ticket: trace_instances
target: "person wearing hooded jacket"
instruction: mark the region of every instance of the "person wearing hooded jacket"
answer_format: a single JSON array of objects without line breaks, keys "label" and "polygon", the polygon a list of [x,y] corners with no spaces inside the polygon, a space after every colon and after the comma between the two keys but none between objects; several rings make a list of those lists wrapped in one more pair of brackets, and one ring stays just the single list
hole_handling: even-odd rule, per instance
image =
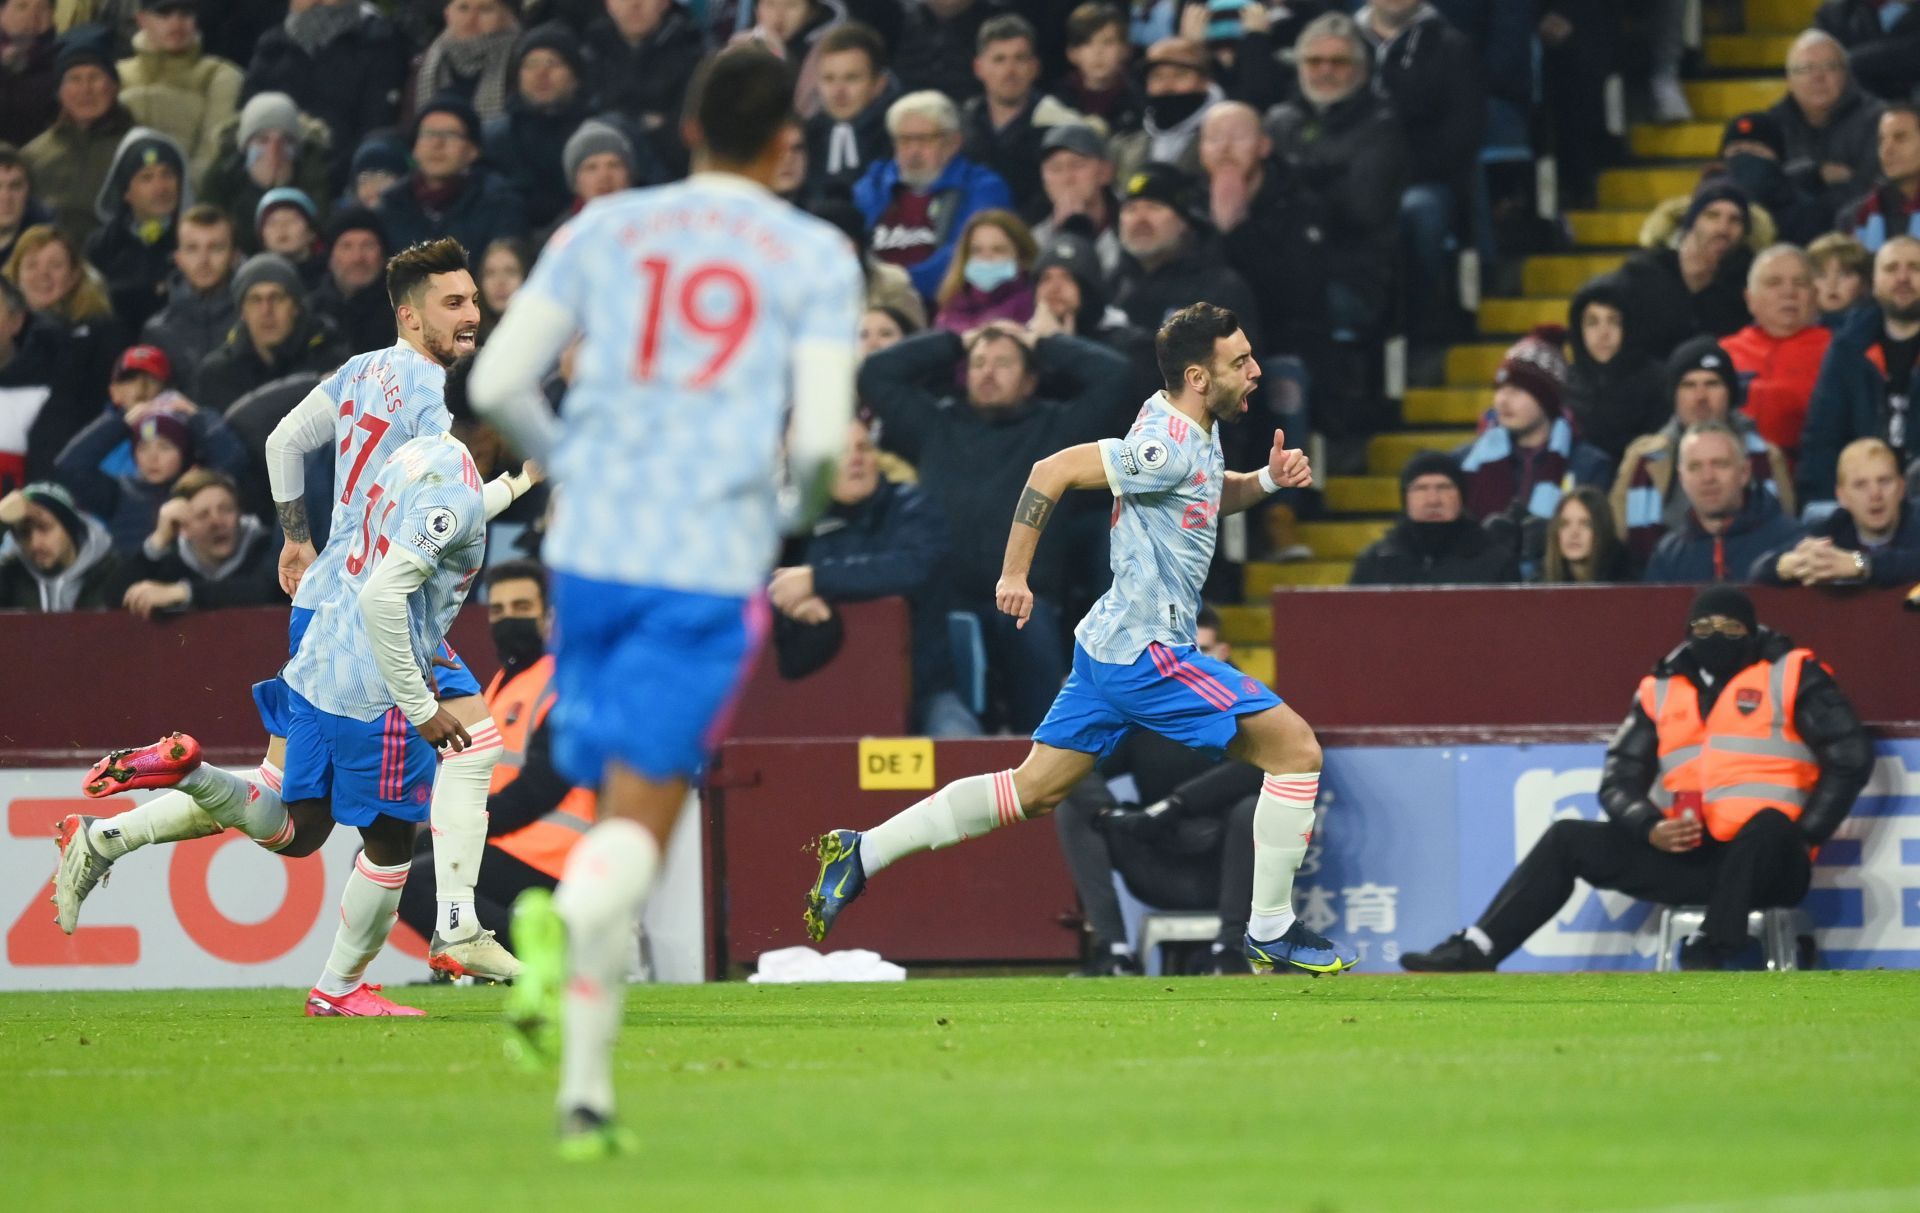
[{"label": "person wearing hooded jacket", "polygon": [[0,524],[9,530],[0,548],[0,610],[51,612],[106,609],[119,605],[109,597],[121,564],[105,527],[78,508],[64,486],[37,480],[0,498]]},{"label": "person wearing hooded jacket", "polygon": [[331,190],[332,159],[336,146],[333,136],[320,120],[299,110],[289,96],[274,91],[252,95],[237,116],[216,130],[214,158],[203,179],[202,198],[235,219],[238,247],[247,255],[261,250],[254,219],[262,199],[271,189],[295,187],[317,204],[317,221],[325,221]]},{"label": "person wearing hooded jacket", "polygon": [[1442,452],[1426,451],[1414,455],[1403,468],[1400,479],[1403,506],[1401,516],[1388,533],[1368,546],[1356,560],[1348,584],[1356,586],[1488,584],[1519,581],[1520,577],[1514,547],[1491,536],[1464,509],[1466,481],[1455,458]]},{"label": "person wearing hooded jacket", "polygon": [[1723,337],[1752,322],[1743,296],[1752,253],[1742,245],[1753,227],[1748,195],[1726,177],[1710,177],[1697,187],[1682,218],[1678,242],[1672,247],[1650,248],[1629,258],[1616,272],[1625,289],[1627,323],[1638,330],[1649,354],[1663,359],[1685,340],[1701,332]]},{"label": "person wearing hooded jacket", "polygon": [[1583,286],[1570,302],[1568,342],[1572,352],[1564,398],[1566,410],[1580,436],[1619,466],[1631,441],[1659,429],[1670,415],[1663,367],[1645,350],[1636,327],[1628,321],[1625,287],[1614,275],[1602,275]]},{"label": "person wearing hooded jacket", "polygon": [[1843,691],[1812,651],[1757,623],[1754,605],[1738,588],[1714,585],[1697,593],[1686,614],[1686,641],[1663,657],[1642,681],[1629,713],[1607,748],[1598,795],[1607,821],[1561,820],[1550,826],[1474,923],[1428,951],[1403,954],[1401,965],[1412,971],[1483,971],[1492,970],[1562,909],[1579,880],[1664,905],[1706,905],[1702,930],[1681,943],[1682,969],[1727,969],[1748,947],[1748,917],[1755,908],[1798,905],[1810,885],[1813,854],[1845,819],[1873,770],[1873,743]]},{"label": "person wearing hooded jacket", "polygon": [[115,313],[128,332],[137,332],[165,302],[177,244],[179,215],[193,204],[184,152],[172,138],[157,130],[142,126],[131,129],[123,139],[95,202],[95,213],[101,224],[86,241],[85,257],[104,276]]}]

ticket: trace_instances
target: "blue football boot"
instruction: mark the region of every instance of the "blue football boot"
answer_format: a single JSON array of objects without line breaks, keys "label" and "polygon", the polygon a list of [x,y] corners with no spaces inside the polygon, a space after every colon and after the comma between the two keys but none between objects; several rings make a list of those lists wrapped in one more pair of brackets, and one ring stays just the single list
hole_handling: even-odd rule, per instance
[{"label": "blue football boot", "polygon": [[1317,975],[1336,973],[1354,968],[1357,962],[1357,953],[1350,949],[1342,949],[1296,920],[1278,940],[1257,942],[1249,933],[1245,940],[1245,956],[1252,969],[1259,974],[1271,973],[1275,968],[1285,966]]},{"label": "blue football boot", "polygon": [[863,891],[866,878],[858,855],[862,832],[840,828],[819,836],[812,849],[819,855],[820,865],[817,881],[807,895],[804,920],[809,937],[816,943],[824,940],[838,915]]}]

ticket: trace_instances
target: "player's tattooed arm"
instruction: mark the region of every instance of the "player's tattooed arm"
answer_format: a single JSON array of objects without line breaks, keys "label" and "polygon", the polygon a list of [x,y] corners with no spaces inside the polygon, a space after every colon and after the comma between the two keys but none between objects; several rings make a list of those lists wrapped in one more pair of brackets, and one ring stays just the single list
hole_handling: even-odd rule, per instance
[{"label": "player's tattooed arm", "polygon": [[296,498],[290,501],[276,502],[278,517],[287,542],[296,544],[311,542],[310,526],[304,500]]},{"label": "player's tattooed arm", "polygon": [[1024,489],[1015,511],[1015,522],[1032,528],[1037,531],[1043,531],[1057,501],[1029,484]]}]

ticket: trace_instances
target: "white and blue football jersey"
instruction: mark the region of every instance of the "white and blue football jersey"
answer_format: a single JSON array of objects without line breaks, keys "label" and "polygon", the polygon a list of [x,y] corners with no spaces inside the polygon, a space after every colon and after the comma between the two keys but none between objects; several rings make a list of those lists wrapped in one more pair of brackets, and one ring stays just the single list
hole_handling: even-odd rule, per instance
[{"label": "white and blue football jersey", "polygon": [[430,658],[441,652],[447,631],[484,562],[486,517],[479,474],[465,447],[446,434],[433,434],[406,441],[363,487],[365,502],[362,514],[334,536],[328,550],[340,545],[344,553],[331,594],[319,605],[296,653],[281,675],[289,686],[323,712],[370,721],[396,704],[376,661],[373,646],[358,604],[359,593],[381,561],[403,551],[431,569],[426,582],[408,597],[411,652],[429,688],[436,682]]},{"label": "white and blue football jersey", "polygon": [[698,173],[687,181],[598,199],[562,228],[540,257],[522,290],[557,304],[571,316],[582,335],[550,470],[558,488],[542,557],[558,571],[606,582],[742,597],[760,591],[778,547],[780,461],[796,344],[814,339],[854,344],[864,290],[858,258],[843,234],[745,179]]},{"label": "white and blue football jersey", "polygon": [[332,595],[341,575],[348,548],[365,512],[367,491],[388,460],[405,443],[418,436],[448,433],[452,419],[444,400],[446,369],[402,341],[392,346],[352,357],[319,386],[335,405],[334,494],[327,545],[301,579],[293,604],[313,610]]},{"label": "white and blue football jersey", "polygon": [[1115,501],[1110,536],[1111,586],[1075,630],[1078,643],[1095,661],[1130,664],[1154,641],[1170,646],[1194,645],[1201,593],[1215,549],[1219,508],[1226,472],[1217,426],[1206,431],[1176,410],[1159,391],[1147,400],[1125,439],[1102,439],[1097,443]]}]

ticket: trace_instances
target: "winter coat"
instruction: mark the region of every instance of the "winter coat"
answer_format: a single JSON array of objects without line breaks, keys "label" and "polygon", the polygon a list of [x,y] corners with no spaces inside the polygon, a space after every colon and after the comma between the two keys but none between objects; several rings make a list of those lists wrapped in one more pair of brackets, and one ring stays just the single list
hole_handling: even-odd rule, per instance
[{"label": "winter coat", "polygon": [[[540,109],[516,93],[508,100],[505,113],[484,126],[485,162],[522,197],[528,223],[542,229],[561,217],[575,200],[572,186],[565,174],[562,155],[567,139],[593,113],[582,95],[558,107]],[[643,140],[635,151],[637,167],[649,170],[636,175],[635,185],[652,181],[651,156]]]},{"label": "winter coat", "polygon": [[[1878,308],[1859,308],[1835,333],[1819,371],[1808,407],[1798,468],[1799,484],[1804,502],[1834,499],[1838,458],[1845,445],[1864,436],[1888,437],[1888,382],[1883,341],[1883,318]],[[1920,447],[1920,443],[1909,437],[1902,461]]]},{"label": "winter coat", "polygon": [[[1668,250],[1676,246],[1681,234],[1681,224],[1691,204],[1691,195],[1681,195],[1666,199],[1654,206],[1643,221],[1635,242],[1643,249]],[[1780,240],[1778,225],[1772,213],[1762,202],[1750,201],[1748,213],[1748,232],[1744,247],[1757,254]]]},{"label": "winter coat", "polygon": [[[304,370],[270,381],[240,397],[225,411],[224,422],[252,457],[245,474],[239,480],[242,510],[248,513],[270,518],[275,512],[264,456],[266,442],[273,429],[335,368],[330,366],[317,370]],[[305,497],[315,549],[323,548],[331,518],[334,463],[332,447],[324,446],[308,453],[305,463]]]},{"label": "winter coat", "polygon": [[1105,124],[1106,129],[1116,135],[1139,131],[1144,117],[1145,97],[1138,84],[1127,74],[1123,73],[1118,84],[1111,89],[1097,92],[1086,87],[1077,68],[1070,68],[1055,81],[1050,91],[1065,104],[1091,118],[1096,118]]},{"label": "winter coat", "polygon": [[1832,333],[1815,323],[1787,338],[1773,338],[1757,325],[1749,325],[1721,342],[1743,383],[1743,408],[1764,438],[1792,458],[1799,452],[1808,406]]},{"label": "winter coat", "polygon": [[198,41],[187,52],[169,53],[153,48],[144,31],[133,36],[133,56],[118,63],[122,101],[141,124],[153,127],[172,137],[186,153],[190,182],[200,182],[216,156],[220,129],[237,115],[244,75],[237,65],[204,52]]},{"label": "winter coat", "polygon": [[948,638],[948,585],[939,574],[951,547],[946,519],[932,496],[917,486],[892,483],[882,479],[873,495],[853,505],[834,504],[814,527],[805,548],[804,562],[812,568],[815,593],[830,603],[896,596],[907,598],[911,612],[913,700],[917,703],[954,686],[952,655]]},{"label": "winter coat", "polygon": [[309,295],[309,304],[315,312],[330,319],[353,351],[370,351],[394,344],[398,337],[392,306],[382,281],[378,280],[350,296],[344,294],[336,280],[329,273]]},{"label": "winter coat", "polygon": [[96,199],[116,157],[121,140],[136,125],[130,110],[118,103],[108,113],[91,125],[83,128],[62,113],[50,127],[20,150],[30,169],[35,193],[52,207],[56,224],[77,243],[83,244],[100,223],[95,211]]},{"label": "winter coat", "polygon": [[[125,417],[116,407],[103,411],[61,451],[56,462],[56,478],[70,490],[80,507],[100,517],[108,528],[115,548],[126,553],[136,553],[154,528],[160,507],[172,492],[173,483],[151,484],[135,475],[113,476],[99,470],[102,462],[130,437]],[[217,413],[201,407],[186,419],[195,447],[187,465],[215,469],[237,479],[247,471],[249,460],[246,451]]]},{"label": "winter coat", "polygon": [[[295,41],[282,24],[268,31],[257,44],[243,83],[243,100],[265,91],[288,93],[303,114],[322,121],[330,133],[335,162],[330,164],[330,183],[335,189],[344,184],[350,154],[370,131],[395,125],[408,70],[409,48],[388,21],[363,5],[363,19],[312,53]],[[334,192],[330,189],[310,194],[317,203]],[[249,210],[243,228],[252,228]]]},{"label": "winter coat", "polygon": [[1906,195],[1890,182],[1882,181],[1844,207],[1836,218],[1835,229],[1854,235],[1870,252],[1877,252],[1890,237],[1898,235],[1920,236],[1920,194]]},{"label": "winter coat", "polygon": [[139,342],[159,346],[167,356],[174,376],[173,386],[195,399],[194,380],[200,362],[221,343],[239,319],[228,283],[223,282],[205,295],[197,291],[176,271],[167,281],[165,303],[145,323],[139,332]]},{"label": "winter coat", "polygon": [[[59,112],[58,83],[54,62],[58,49],[57,35],[51,31],[30,39],[18,70],[0,67],[0,141],[22,147],[49,127]],[[0,33],[0,53],[14,51],[16,41]]]},{"label": "winter coat", "polygon": [[459,194],[445,212],[429,214],[415,192],[414,177],[398,180],[382,194],[375,209],[387,236],[386,247],[399,250],[420,242],[452,236],[476,258],[495,239],[506,237],[525,238],[529,233],[523,201],[506,180],[476,162]]},{"label": "winter coat", "polygon": [[1126,315],[1131,324],[1150,333],[1156,333],[1171,313],[1203,299],[1236,313],[1255,350],[1263,350],[1263,317],[1252,290],[1211,241],[1195,236],[1185,249],[1155,269],[1147,270],[1130,256],[1126,256],[1112,291],[1113,301]]},{"label": "winter coat", "polygon": [[[1831,215],[1879,175],[1877,127],[1884,104],[1850,80],[1823,127],[1814,128],[1790,94],[1768,109],[1784,130],[1786,147],[1782,168],[1801,190],[1813,198]],[[1853,170],[1852,179],[1830,186],[1821,177],[1820,166],[1825,163],[1841,164]]]},{"label": "winter coat", "polygon": [[1745,581],[1755,562],[1762,554],[1795,541],[1799,529],[1774,496],[1758,486],[1749,486],[1746,502],[1720,534],[1708,534],[1690,508],[1683,523],[1661,539],[1648,563],[1643,580],[1650,583],[1696,584]]},{"label": "winter coat", "polygon": [[617,110],[645,134],[654,157],[669,178],[684,175],[690,159],[678,132],[685,91],[707,47],[699,22],[680,2],[669,5],[655,30],[636,45],[630,45],[607,17],[591,22],[582,40],[589,55],[586,84],[597,108]]},{"label": "winter coat", "polygon": [[51,478],[55,456],[92,413],[78,403],[73,344],[63,326],[43,313],[29,313],[15,338],[12,359],[0,367],[0,496],[31,481]]},{"label": "winter coat", "polygon": [[992,321],[1005,320],[1024,327],[1034,314],[1034,283],[1030,277],[1022,276],[989,292],[982,292],[970,285],[963,285],[960,290],[938,309],[933,321],[935,328],[959,334],[965,334]]},{"label": "winter coat", "polygon": [[[921,487],[942,507],[955,547],[944,568],[955,594],[966,601],[990,597],[1000,573],[1009,519],[1034,462],[1066,447],[1125,433],[1138,406],[1127,394],[1127,360],[1096,343],[1064,336],[1042,338],[1034,346],[1042,378],[1057,376],[1078,385],[1077,395],[1063,401],[1037,399],[1006,409],[978,409],[952,392],[954,368],[965,355],[962,341],[956,334],[936,332],[916,336],[870,356],[861,367],[857,391],[882,419],[882,446],[917,466]],[[1058,530],[1043,534],[1029,581],[1038,594],[1056,594],[1062,582],[1063,553]]]},{"label": "winter coat", "polygon": [[[1891,538],[1879,547],[1870,547],[1862,541],[1857,524],[1848,509],[1840,508],[1805,528],[1805,537],[1829,539],[1838,550],[1866,553],[1869,557],[1868,576],[1860,583],[1877,587],[1909,587],[1920,579],[1920,505],[1908,500],[1901,503],[1897,526]],[[1781,586],[1790,584],[1779,576],[1776,562],[1800,541],[1799,537],[1757,558],[1748,578],[1758,584]]]},{"label": "winter coat", "polygon": [[123,218],[97,228],[86,242],[85,257],[105,278],[115,314],[128,331],[137,331],[158,311],[166,299],[168,278],[173,272],[173,255],[177,243],[176,226],[170,225],[150,244]]},{"label": "winter coat", "polygon": [[807,174],[802,194],[810,200],[818,200],[836,193],[851,193],[856,183],[874,164],[892,160],[893,146],[885,125],[886,110],[900,94],[891,80],[878,97],[846,124],[838,122],[822,109],[805,119],[804,130],[807,147]]},{"label": "winter coat", "polygon": [[[202,199],[217,206],[235,219],[235,240],[241,250],[248,255],[261,251],[254,219],[260,199],[267,191],[246,170],[246,151],[237,144],[238,118],[221,126],[215,135],[216,153],[203,179]],[[299,115],[300,143],[295,155],[291,186],[305,192],[317,210],[316,231],[325,225],[335,192],[332,186],[331,157],[338,144],[323,123],[304,113]],[[341,150],[341,156],[351,156],[350,146]]]},{"label": "winter coat", "polygon": [[1354,295],[1371,316],[1382,316],[1387,308],[1397,260],[1400,198],[1407,181],[1409,153],[1391,108],[1364,87],[1348,98],[1322,110],[1302,100],[1285,103],[1269,113],[1266,125],[1283,172],[1293,220],[1320,251],[1328,281],[1339,283]]},{"label": "winter coat", "polygon": [[1409,155],[1408,180],[1411,184],[1461,184],[1475,164],[1484,124],[1485,98],[1478,52],[1471,40],[1452,26],[1432,5],[1423,5],[1404,29],[1384,43],[1373,34],[1364,8],[1355,19],[1372,48],[1376,66],[1372,79],[1373,87],[1391,101],[1404,133]]},{"label": "winter coat", "polygon": [[107,531],[98,521],[86,516],[87,534],[72,564],[57,574],[44,574],[34,567],[9,534],[0,546],[0,609],[44,612],[109,609],[119,609],[120,601],[109,595],[119,576],[120,562]]},{"label": "winter coat", "polygon": [[115,589],[123,599],[126,589],[140,580],[169,584],[185,582],[190,599],[179,611],[287,604],[287,597],[278,584],[279,546],[273,542],[274,529],[249,514],[239,517],[239,537],[234,553],[217,565],[209,565],[182,535],[172,545],[156,552],[143,542],[125,554]]},{"label": "winter coat", "polygon": [[244,394],[266,383],[301,370],[331,371],[352,354],[330,321],[314,313],[309,307],[299,318],[289,336],[271,351],[270,359],[262,360],[242,323],[236,323],[222,344],[205,357],[196,375],[196,404],[221,414]]},{"label": "winter coat", "polygon": [[961,113],[962,155],[996,173],[1006,182],[1018,212],[1025,213],[1037,200],[1044,201],[1040,170],[1042,141],[1053,126],[1087,124],[1087,118],[1053,97],[1036,93],[1022,112],[1003,126],[994,128],[985,97],[976,97],[966,102]]},{"label": "winter coat", "polygon": [[1882,0],[1824,0],[1814,16],[1814,26],[1831,34],[1847,49],[1849,66],[1853,76],[1866,89],[1882,97],[1892,99],[1904,98],[1920,80],[1920,9],[1908,4],[1889,29],[1882,23]]},{"label": "winter coat", "polygon": [[[936,238],[932,251],[916,263],[905,266],[921,296],[931,299],[945,275],[956,244],[968,218],[980,210],[1011,207],[1011,196],[1004,181],[991,171],[957,154],[934,181],[921,193],[931,198],[929,218]],[[897,161],[890,159],[874,163],[855,185],[852,199],[872,230],[899,192],[909,189],[900,180]],[[885,231],[874,231],[873,252],[886,260]]]},{"label": "winter coat", "polygon": [[1123,183],[1148,163],[1172,163],[1191,178],[1199,179],[1204,174],[1199,159],[1199,130],[1212,106],[1227,98],[1224,90],[1217,84],[1209,83],[1207,100],[1193,113],[1176,124],[1163,128],[1158,125],[1150,111],[1143,112],[1139,128],[1115,136],[1109,140],[1109,152],[1114,168],[1114,181]]},{"label": "winter coat", "polygon": [[929,89],[939,90],[960,104],[982,92],[982,86],[972,70],[980,27],[1000,10],[989,3],[975,2],[945,20],[923,3],[907,6],[898,39],[893,42],[893,71],[905,92]]},{"label": "winter coat", "polygon": [[1465,515],[1449,524],[1416,524],[1403,517],[1386,534],[1365,548],[1355,561],[1348,584],[1353,586],[1494,584],[1519,581],[1519,572],[1512,546],[1498,541]]},{"label": "winter coat", "polygon": [[1753,255],[1745,248],[1733,248],[1722,259],[1712,280],[1696,295],[1688,289],[1679,267],[1679,255],[1676,249],[1650,249],[1630,257],[1616,272],[1624,290],[1627,326],[1644,334],[1646,354],[1662,361],[1683,341],[1701,332],[1725,337],[1752,322],[1744,300],[1745,283]]},{"label": "winter coat", "polygon": [[[1616,529],[1634,559],[1646,560],[1664,535],[1681,524],[1689,509],[1676,475],[1677,453],[1682,434],[1679,422],[1670,416],[1668,422],[1657,431],[1639,437],[1627,447],[1610,494]],[[1735,412],[1727,420],[1740,437],[1749,464],[1750,484],[1778,498],[1786,515],[1794,515],[1796,500],[1786,455],[1764,440],[1746,415]]]},{"label": "winter coat", "polygon": [[[1613,276],[1607,274],[1586,284],[1575,294],[1569,310],[1569,344],[1572,350],[1567,387],[1563,396],[1565,408],[1582,437],[1618,465],[1628,445],[1638,436],[1656,431],[1671,417],[1670,403],[1665,398],[1665,369],[1646,353],[1636,328],[1625,317],[1624,287]],[[1615,356],[1605,364],[1594,361],[1582,337],[1582,319],[1587,308],[1594,303],[1608,304],[1622,312],[1622,344]]]}]

